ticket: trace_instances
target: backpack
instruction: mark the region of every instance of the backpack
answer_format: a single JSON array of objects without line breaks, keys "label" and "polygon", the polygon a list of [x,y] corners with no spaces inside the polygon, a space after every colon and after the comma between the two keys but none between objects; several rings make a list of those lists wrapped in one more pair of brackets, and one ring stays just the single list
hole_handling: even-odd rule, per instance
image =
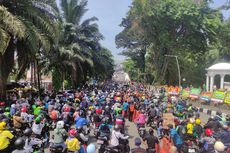
[{"label": "backpack", "polygon": [[135,108],[133,104],[131,104],[129,108],[130,110],[130,112],[134,112]]}]

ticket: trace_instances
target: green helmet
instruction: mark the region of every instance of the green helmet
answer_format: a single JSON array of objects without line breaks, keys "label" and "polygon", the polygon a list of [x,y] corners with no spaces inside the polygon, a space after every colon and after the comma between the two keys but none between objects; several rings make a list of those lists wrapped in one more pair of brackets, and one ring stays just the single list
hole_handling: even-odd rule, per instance
[{"label": "green helmet", "polygon": [[5,112],[9,112],[10,111],[10,107],[6,107],[5,110]]},{"label": "green helmet", "polygon": [[41,120],[40,117],[36,117],[35,119],[35,123],[39,124]]}]

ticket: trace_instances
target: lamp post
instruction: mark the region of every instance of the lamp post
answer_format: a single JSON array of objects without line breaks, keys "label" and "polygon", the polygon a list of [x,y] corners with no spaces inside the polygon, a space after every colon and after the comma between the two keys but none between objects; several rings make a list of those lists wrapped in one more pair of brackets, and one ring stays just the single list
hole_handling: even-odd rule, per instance
[{"label": "lamp post", "polygon": [[165,55],[165,57],[172,57],[176,59],[178,71],[179,87],[181,87],[181,79],[180,68],[178,58],[178,56],[174,55]]}]

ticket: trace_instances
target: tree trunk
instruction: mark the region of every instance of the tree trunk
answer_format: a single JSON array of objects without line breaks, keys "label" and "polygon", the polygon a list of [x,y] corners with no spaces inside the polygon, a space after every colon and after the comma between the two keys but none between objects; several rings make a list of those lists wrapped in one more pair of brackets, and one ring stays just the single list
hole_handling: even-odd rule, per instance
[{"label": "tree trunk", "polygon": [[72,81],[72,87],[73,89],[77,89],[77,66],[75,62],[73,62],[72,65],[72,77],[71,75],[72,79],[71,77]]},{"label": "tree trunk", "polygon": [[13,68],[14,64],[14,58],[15,46],[13,42],[13,39],[11,39],[9,43],[9,45],[4,54],[2,56],[0,53],[0,98],[3,99],[6,97],[6,88],[7,80]]},{"label": "tree trunk", "polygon": [[6,89],[5,91],[6,87],[6,80],[7,80],[3,74],[4,73],[3,70],[3,56],[0,56],[0,99],[4,99],[5,97],[6,91],[5,93]]},{"label": "tree trunk", "polygon": [[41,91],[40,78],[40,70],[38,62],[38,60],[36,60],[37,70],[37,82],[38,88],[38,92],[39,98],[41,95]]}]

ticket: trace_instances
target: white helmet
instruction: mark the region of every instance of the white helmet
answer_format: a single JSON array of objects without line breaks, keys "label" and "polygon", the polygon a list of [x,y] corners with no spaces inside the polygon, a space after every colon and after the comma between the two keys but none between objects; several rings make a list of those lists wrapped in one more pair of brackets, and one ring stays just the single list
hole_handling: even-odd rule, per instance
[{"label": "white helmet", "polygon": [[214,145],[214,149],[217,151],[221,152],[225,150],[225,148],[224,144],[220,141],[216,141]]},{"label": "white helmet", "polygon": [[62,129],[60,128],[64,128],[64,121],[58,121],[57,124],[57,128]]}]

